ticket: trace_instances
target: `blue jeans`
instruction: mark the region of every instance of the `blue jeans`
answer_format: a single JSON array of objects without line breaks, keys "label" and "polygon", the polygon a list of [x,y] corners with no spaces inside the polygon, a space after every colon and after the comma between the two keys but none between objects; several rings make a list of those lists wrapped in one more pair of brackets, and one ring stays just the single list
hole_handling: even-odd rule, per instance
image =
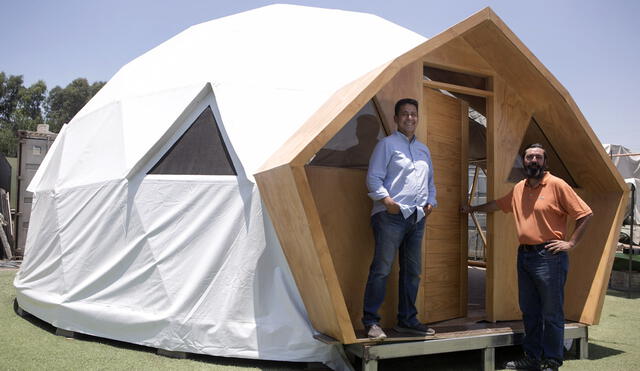
[{"label": "blue jeans", "polygon": [[420,281],[421,265],[421,252],[422,238],[424,233],[425,217],[416,223],[416,211],[407,220],[400,214],[389,214],[386,210],[372,215],[371,220],[375,242],[374,258],[371,264],[365,291],[362,323],[366,326],[379,323],[380,319],[378,311],[384,300],[387,281],[396,253],[399,252],[399,298],[397,318],[399,325],[410,326],[419,322],[416,317],[417,311],[415,304]]},{"label": "blue jeans", "polygon": [[568,270],[568,257],[566,252],[552,253],[547,251],[544,247],[531,248],[527,251],[519,247],[517,266],[518,270],[519,298],[519,304],[522,312],[525,331],[525,337],[523,343],[523,349],[528,356],[538,360],[553,359],[562,364],[563,356],[564,326],[564,314],[563,310],[564,294],[564,287]]}]

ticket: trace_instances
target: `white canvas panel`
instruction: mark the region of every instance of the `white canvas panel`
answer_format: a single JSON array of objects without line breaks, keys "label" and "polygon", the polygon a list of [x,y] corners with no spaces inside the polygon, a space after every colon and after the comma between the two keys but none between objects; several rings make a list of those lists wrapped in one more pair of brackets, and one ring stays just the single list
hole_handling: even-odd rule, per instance
[{"label": "white canvas panel", "polygon": [[56,188],[69,188],[88,184],[99,183],[103,181],[122,178],[125,173],[125,151],[122,124],[122,108],[120,102],[115,102],[84,116],[73,119],[68,125],[65,135],[62,157],[59,161],[58,177],[56,181]]},{"label": "white canvas panel", "polygon": [[126,213],[127,183],[124,179],[59,191],[56,196],[56,207],[58,215],[58,234],[62,248],[62,263],[64,271],[65,291],[65,300],[70,301],[90,300],[111,284],[124,268],[118,265],[126,254],[124,247],[126,232],[125,217]]},{"label": "white canvas panel", "polygon": [[178,87],[167,90],[155,92],[143,96],[129,97],[121,102],[122,112],[122,122],[125,156],[125,167],[127,171],[134,167],[138,162],[179,118],[194,100],[204,87],[204,82],[196,85]]},{"label": "white canvas panel", "polygon": [[[165,349],[222,356],[314,362],[340,362],[335,349],[314,339],[312,328],[270,221],[263,211],[257,186],[232,176],[148,176],[138,184],[119,181],[61,191],[57,205],[63,250],[57,260],[52,248],[41,258],[31,255],[16,280],[20,305],[26,310],[58,327],[73,331]],[[43,259],[49,259],[50,268],[64,273],[56,275],[44,272],[45,283],[36,278]],[[41,239],[56,233],[43,231],[34,235]]]},{"label": "white canvas panel", "polygon": [[[216,116],[219,126],[223,126],[227,136],[249,179],[253,180],[253,175],[268,158],[268,154],[272,154],[286,142],[300,127],[305,122],[300,119],[310,117],[320,107],[317,103],[324,99],[328,99],[332,92],[312,91],[270,90],[254,86],[248,86],[223,84],[214,88],[217,102],[220,109],[220,121]],[[270,96],[274,100],[266,100],[265,96]]]},{"label": "white canvas panel", "polygon": [[[279,89],[297,89],[308,87],[314,89],[334,91],[388,61],[408,51],[426,40],[423,36],[401,27],[371,14],[288,5],[272,5],[193,26],[124,66],[87,106],[78,115],[94,110],[124,96],[137,96],[178,86],[183,86],[207,81],[213,84],[244,82]],[[268,95],[263,98],[276,101]]]},{"label": "white canvas panel", "polygon": [[61,260],[62,256],[60,240],[58,233],[58,216],[56,208],[56,202],[53,191],[34,192],[30,221],[30,226],[38,226],[34,228],[29,228],[23,260],[15,281],[20,283],[19,290],[33,289],[58,296],[64,289],[64,274]]},{"label": "white canvas panel", "polygon": [[609,155],[625,155],[623,156],[612,156],[611,159],[623,178],[640,178],[640,155],[629,156],[632,154],[632,151],[625,147],[620,145],[610,144],[604,144],[605,150]]},{"label": "white canvas panel", "polygon": [[[611,144],[604,144],[605,150],[608,154],[612,155],[621,154],[626,156],[613,156],[611,159],[622,177],[625,178],[625,182],[629,185],[633,184],[636,188],[636,202],[634,207],[634,211],[636,224],[640,224],[640,199],[638,187],[640,184],[640,155],[631,155],[634,153],[627,148],[621,145]],[[626,216],[630,215],[630,207],[627,207]],[[630,200],[626,204],[630,204]]]},{"label": "white canvas panel", "polygon": [[[132,220],[139,219],[154,251],[165,285],[164,289],[171,298],[172,309],[179,321],[189,325],[174,327],[177,337],[163,339],[162,348],[191,351],[195,347],[202,353],[253,358],[280,359],[286,352],[289,360],[326,357],[329,350],[310,336],[311,328],[274,234],[265,235],[265,220],[256,187],[250,183],[239,183],[235,177],[178,177],[148,176],[141,185]],[[286,328],[291,330],[286,337],[271,337]],[[307,351],[295,353],[289,352],[294,345]],[[271,279],[263,281],[256,278],[265,275]],[[270,300],[261,301],[266,295]]]}]

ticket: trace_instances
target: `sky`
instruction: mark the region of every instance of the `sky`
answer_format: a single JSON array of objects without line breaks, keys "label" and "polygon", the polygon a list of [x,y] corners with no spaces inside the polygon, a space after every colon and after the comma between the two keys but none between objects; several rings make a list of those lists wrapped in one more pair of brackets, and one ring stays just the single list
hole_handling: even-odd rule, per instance
[{"label": "sky", "polygon": [[640,23],[636,19],[640,13],[640,1],[632,0],[494,0],[413,0],[296,1],[220,0],[0,0],[0,70],[10,75],[23,75],[26,86],[43,79],[48,87],[65,86],[78,77],[88,78],[89,82],[109,80],[122,66],[192,25],[274,3],[286,3],[372,13],[429,38],[434,36],[489,5],[571,94],[594,131],[602,143],[622,144],[636,153],[640,153],[640,118],[635,109],[640,97],[640,75],[637,70],[640,65]]}]

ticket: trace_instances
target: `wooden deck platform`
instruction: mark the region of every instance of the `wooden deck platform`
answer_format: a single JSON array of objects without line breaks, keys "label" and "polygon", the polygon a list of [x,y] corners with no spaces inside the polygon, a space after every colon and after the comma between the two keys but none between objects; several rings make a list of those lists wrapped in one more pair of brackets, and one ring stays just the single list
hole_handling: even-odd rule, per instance
[{"label": "wooden deck platform", "polygon": [[[363,330],[357,331],[358,338],[356,343],[343,345],[344,356],[350,358],[346,355],[356,356],[362,359],[362,371],[377,371],[378,360],[415,356],[473,350],[480,350],[482,354],[482,370],[491,371],[495,369],[495,348],[521,344],[524,332],[522,321],[513,321],[493,323],[477,321],[472,318],[463,318],[429,325],[436,330],[435,336],[419,337],[409,337],[398,333],[391,329],[384,329],[388,337],[381,341],[372,342],[366,335]],[[577,354],[580,359],[588,359],[588,326],[580,323],[568,322],[565,325],[565,339],[577,339]],[[336,341],[320,334],[316,339],[329,343],[335,343]]]}]

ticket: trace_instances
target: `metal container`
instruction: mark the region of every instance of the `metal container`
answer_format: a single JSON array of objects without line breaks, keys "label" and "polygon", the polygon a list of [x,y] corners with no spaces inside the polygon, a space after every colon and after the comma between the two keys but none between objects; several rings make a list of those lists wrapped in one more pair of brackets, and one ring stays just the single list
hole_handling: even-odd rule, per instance
[{"label": "metal container", "polygon": [[50,149],[57,134],[48,131],[48,126],[39,126],[37,131],[18,131],[19,144],[18,153],[18,175],[16,225],[16,255],[22,256],[24,253],[24,249],[30,218],[33,196],[31,192],[25,191],[31,181],[49,149]]}]

